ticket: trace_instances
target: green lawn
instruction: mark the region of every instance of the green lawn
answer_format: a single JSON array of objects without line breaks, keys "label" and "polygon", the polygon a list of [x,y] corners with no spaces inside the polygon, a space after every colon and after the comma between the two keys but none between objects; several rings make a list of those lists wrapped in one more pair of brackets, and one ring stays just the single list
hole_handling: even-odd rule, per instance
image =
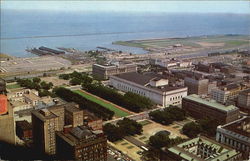
[{"label": "green lawn", "polygon": [[113,105],[105,102],[92,96],[82,92],[83,91],[77,90],[73,91],[79,94],[87,99],[96,103],[110,110],[115,112],[115,116],[122,117],[124,117],[130,115],[130,114],[117,108]]},{"label": "green lawn", "polygon": [[18,84],[13,84],[5,86],[9,89],[21,88],[22,87]]}]

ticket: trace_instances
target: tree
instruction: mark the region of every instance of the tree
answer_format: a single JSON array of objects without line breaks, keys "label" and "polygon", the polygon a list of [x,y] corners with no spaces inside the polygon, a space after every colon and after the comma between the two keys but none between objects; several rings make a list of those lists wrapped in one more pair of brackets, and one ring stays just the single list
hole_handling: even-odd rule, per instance
[{"label": "tree", "polygon": [[217,127],[219,124],[217,121],[211,119],[205,118],[206,119],[202,119],[197,122],[200,124],[200,125],[202,129],[202,132],[207,135],[209,136],[213,136],[211,137],[215,136]]},{"label": "tree", "polygon": [[68,80],[70,79],[70,75],[68,74],[63,74],[59,75],[60,80],[61,79]]},{"label": "tree", "polygon": [[47,90],[51,89],[53,85],[52,83],[50,84],[51,83],[47,83],[43,81],[40,83],[41,88]]},{"label": "tree", "polygon": [[156,134],[150,137],[149,140],[149,145],[150,145],[158,149],[159,149],[168,145],[171,143],[169,136],[166,134],[160,133],[156,133]]},{"label": "tree", "polygon": [[72,85],[80,85],[81,83],[81,79],[77,78],[72,78],[69,83]]},{"label": "tree", "polygon": [[185,111],[175,106],[171,106],[169,107],[168,107],[163,110],[158,110],[150,112],[149,115],[151,119],[162,124],[166,125],[170,124],[174,121],[181,121],[185,119],[186,118],[186,114]]},{"label": "tree", "polygon": [[32,79],[34,83],[38,83],[37,84],[41,82],[41,79],[37,77],[36,77]]},{"label": "tree", "polygon": [[125,136],[139,134],[143,133],[142,132],[142,125],[137,123],[136,121],[126,118],[122,119],[124,120],[119,120],[116,125],[110,124],[105,124],[103,129],[105,134],[107,135],[108,140],[113,142],[121,139]]},{"label": "tree", "polygon": [[103,129],[104,133],[108,136],[107,137],[108,140],[113,142],[121,139],[123,136],[122,130],[120,128],[115,126],[115,125],[108,123],[109,124],[105,124],[103,127]]},{"label": "tree", "polygon": [[202,128],[201,127],[198,123],[192,122],[185,124],[182,129],[183,134],[184,134],[191,138],[198,137],[196,136],[202,132]]},{"label": "tree", "polygon": [[142,132],[142,125],[133,120],[126,118],[122,119],[124,120],[119,120],[117,123],[118,126],[122,129],[123,129],[125,134],[128,135],[141,134]]}]

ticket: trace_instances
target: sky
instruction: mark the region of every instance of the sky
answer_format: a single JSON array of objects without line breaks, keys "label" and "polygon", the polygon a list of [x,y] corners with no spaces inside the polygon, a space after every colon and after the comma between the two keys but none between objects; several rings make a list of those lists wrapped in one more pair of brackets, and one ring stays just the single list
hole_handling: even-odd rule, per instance
[{"label": "sky", "polygon": [[161,12],[174,13],[178,12],[185,13],[225,13],[246,14],[250,14],[250,1],[246,0],[226,1],[216,0],[218,1],[192,1],[188,0],[184,1],[132,1],[134,0],[126,1],[100,1],[102,0],[96,1],[68,1],[62,0],[52,1],[54,0],[47,1],[41,0],[43,1],[24,1],[18,0],[20,1],[8,0],[1,0],[1,9],[27,10],[42,10],[65,11],[91,11],[95,12],[100,11],[128,12]]}]

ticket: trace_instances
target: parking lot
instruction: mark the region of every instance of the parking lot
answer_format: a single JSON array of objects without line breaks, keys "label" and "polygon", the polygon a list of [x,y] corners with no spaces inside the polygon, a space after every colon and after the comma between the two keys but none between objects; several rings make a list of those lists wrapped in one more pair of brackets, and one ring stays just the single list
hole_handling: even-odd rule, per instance
[{"label": "parking lot", "polygon": [[65,68],[69,67],[71,66],[71,62],[67,60],[60,57],[52,56],[43,56],[41,57],[22,58],[18,58],[12,59],[8,61],[2,61],[1,64],[0,71],[3,73],[18,73],[32,71],[32,72],[37,71],[42,71],[57,70],[64,67]]}]

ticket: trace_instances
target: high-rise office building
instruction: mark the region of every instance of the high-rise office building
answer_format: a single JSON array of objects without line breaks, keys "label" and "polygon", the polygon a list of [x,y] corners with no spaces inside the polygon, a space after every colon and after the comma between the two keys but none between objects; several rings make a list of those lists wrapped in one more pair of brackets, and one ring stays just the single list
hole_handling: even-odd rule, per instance
[{"label": "high-rise office building", "polygon": [[42,109],[40,110],[36,110],[32,111],[32,124],[33,140],[35,148],[47,154],[51,155],[55,154],[56,151],[55,146],[55,131],[58,131],[59,129],[59,116],[53,113],[47,109]]}]

